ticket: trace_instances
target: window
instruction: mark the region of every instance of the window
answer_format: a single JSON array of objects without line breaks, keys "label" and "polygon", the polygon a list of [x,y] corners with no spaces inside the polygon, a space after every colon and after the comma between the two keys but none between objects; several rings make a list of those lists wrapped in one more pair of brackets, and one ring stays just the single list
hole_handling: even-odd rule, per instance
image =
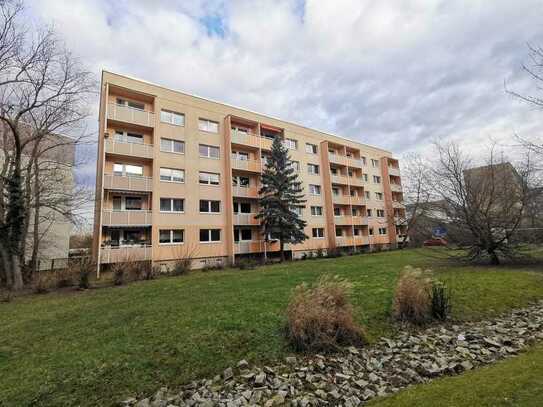
[{"label": "window", "polygon": [[212,173],[204,172],[201,171],[199,174],[199,183],[202,184],[215,185],[219,185],[220,181],[220,174],[216,173]]},{"label": "window", "polygon": [[317,154],[317,145],[311,144],[310,143],[306,143],[306,152],[312,154]]},{"label": "window", "polygon": [[372,236],[374,235],[374,231],[373,227],[370,227],[368,233],[369,231],[369,235]]},{"label": "window", "polygon": [[239,187],[248,188],[250,185],[250,179],[249,177],[241,176],[233,176],[232,179],[232,183],[234,187],[239,186]]},{"label": "window", "polygon": [[377,209],[376,212],[377,217],[385,217],[385,211],[382,209]]},{"label": "window", "polygon": [[116,163],[113,167],[113,171],[115,175],[119,175],[121,176],[125,175],[128,176],[143,176],[143,166],[124,164],[120,164]]},{"label": "window", "polygon": [[184,199],[172,198],[160,198],[160,212],[183,212],[184,210]]},{"label": "window", "polygon": [[339,172],[337,168],[333,167],[331,167],[330,170],[332,175],[338,175]]},{"label": "window", "polygon": [[318,175],[319,173],[319,166],[314,164],[307,164],[307,169],[309,174]]},{"label": "window", "polygon": [[231,126],[232,133],[240,133],[244,135],[248,135],[250,132],[250,130],[244,127],[234,125]]},{"label": "window", "polygon": [[323,212],[322,211],[322,207],[320,206],[311,206],[311,215],[314,216],[322,216]]},{"label": "window", "polygon": [[145,106],[144,103],[132,101],[121,98],[117,98],[116,100],[117,104],[123,106],[127,106],[131,108],[140,110],[144,110]]},{"label": "window", "polygon": [[233,205],[233,211],[235,214],[244,213],[251,213],[251,207],[250,203],[246,202],[234,202]]},{"label": "window", "polygon": [[368,182],[368,174],[363,174],[363,178],[364,182]]},{"label": "window", "polygon": [[199,121],[198,126],[199,130],[214,133],[218,133],[219,126],[218,122],[200,118]]},{"label": "window", "polygon": [[200,200],[199,208],[200,212],[201,213],[219,213],[220,211],[220,201],[210,200]]},{"label": "window", "polygon": [[368,217],[372,217],[372,209],[367,209],[367,215]]},{"label": "window", "polygon": [[237,160],[248,161],[249,159],[249,153],[240,151],[233,151],[232,154],[232,158],[233,160]]},{"label": "window", "polygon": [[172,182],[183,183],[184,181],[184,170],[175,169],[167,168],[162,168],[161,166],[160,171],[160,179],[161,181]]},{"label": "window", "polygon": [[355,228],[354,231],[354,235],[356,236],[360,236],[361,234],[361,230],[359,228]]},{"label": "window", "polygon": [[366,157],[362,156],[361,159],[362,165],[366,166],[367,164],[367,162]]},{"label": "window", "polygon": [[184,242],[184,229],[159,229],[159,244],[180,244]]},{"label": "window", "polygon": [[324,238],[324,228],[312,228],[312,237],[315,238]]},{"label": "window", "polygon": [[287,138],[287,139],[284,140],[284,145],[286,148],[296,150],[297,148],[297,140]]},{"label": "window", "polygon": [[383,200],[383,193],[379,192],[375,192],[375,198],[378,200]]},{"label": "window", "polygon": [[185,150],[185,145],[184,141],[172,140],[174,139],[161,138],[160,148],[162,152],[167,152],[183,154]]},{"label": "window", "polygon": [[184,114],[176,112],[165,110],[161,110],[160,117],[161,122],[162,122],[178,126],[184,126],[185,122],[185,118]]},{"label": "window", "polygon": [[366,199],[370,199],[371,198],[370,191],[364,191],[365,197]]},{"label": "window", "polygon": [[375,159],[371,159],[371,161],[372,167],[377,168],[379,167],[379,161]]},{"label": "window", "polygon": [[379,228],[379,234],[382,235],[386,235],[387,233],[387,228],[383,227],[381,228]]},{"label": "window", "polygon": [[355,197],[357,195],[355,190],[353,189],[350,190],[350,195],[351,197]]},{"label": "window", "polygon": [[221,230],[219,229],[200,229],[200,242],[204,243],[207,242],[219,242],[221,239]]},{"label": "window", "polygon": [[127,132],[119,130],[115,131],[114,139],[116,142],[131,143],[143,144],[144,142],[144,136],[141,134],[139,134],[131,132]]},{"label": "window", "polygon": [[334,216],[341,216],[341,209],[338,207],[334,207]]},{"label": "window", "polygon": [[245,229],[235,229],[234,232],[234,240],[235,242],[244,241],[248,241],[252,240],[252,233],[251,229],[247,229],[243,228]]},{"label": "window", "polygon": [[303,207],[297,206],[293,206],[295,207],[291,207],[291,211],[295,213],[299,216],[303,216]]},{"label": "window", "polygon": [[291,167],[296,171],[294,172],[299,172],[300,170],[300,165],[299,161],[290,161],[290,162]]},{"label": "window", "polygon": [[220,151],[219,147],[200,144],[199,147],[199,151],[200,157],[207,158],[211,158],[218,159],[220,155]]},{"label": "window", "polygon": [[333,195],[337,196],[340,195],[340,189],[337,187],[332,187],[332,191]]},{"label": "window", "polygon": [[309,184],[309,190],[311,195],[321,195],[321,189],[320,185],[317,185]]},{"label": "window", "polygon": [[142,198],[140,197],[125,197],[125,210],[141,210],[142,208]]},{"label": "window", "polygon": [[343,237],[343,232],[342,228],[337,227],[335,230],[335,233],[336,237]]},{"label": "window", "polygon": [[352,210],[352,216],[358,216],[358,209],[353,207]]},{"label": "window", "polygon": [[373,175],[373,182],[376,183],[381,183],[381,177],[379,176]]}]

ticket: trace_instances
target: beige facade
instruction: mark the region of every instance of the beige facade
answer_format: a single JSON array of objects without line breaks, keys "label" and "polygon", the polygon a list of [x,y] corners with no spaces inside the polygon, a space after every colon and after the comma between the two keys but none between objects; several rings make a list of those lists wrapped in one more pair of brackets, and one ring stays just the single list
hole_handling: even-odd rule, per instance
[{"label": "beige facade", "polygon": [[406,232],[396,225],[397,219],[405,217],[398,161],[387,151],[238,108],[175,91],[113,73],[103,72],[102,78],[95,220],[94,254],[101,264],[132,260],[152,260],[154,264],[166,264],[186,256],[194,258],[196,267],[223,262],[231,262],[239,255],[277,252],[278,242],[264,242],[258,223],[254,216],[258,211],[259,178],[274,137],[281,137],[286,144],[303,183],[307,202],[301,214],[308,224],[305,231],[309,238],[303,243],[286,247],[296,258],[309,251],[343,248],[354,250],[396,244],[397,236]]}]

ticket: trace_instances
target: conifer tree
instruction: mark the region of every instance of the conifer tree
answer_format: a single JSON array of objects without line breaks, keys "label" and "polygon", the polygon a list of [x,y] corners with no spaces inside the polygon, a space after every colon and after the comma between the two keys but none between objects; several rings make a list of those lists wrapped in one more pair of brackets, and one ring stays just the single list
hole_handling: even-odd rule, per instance
[{"label": "conifer tree", "polygon": [[287,149],[284,145],[280,137],[276,137],[273,142],[270,156],[267,161],[261,177],[260,202],[260,210],[256,217],[261,220],[266,239],[270,236],[278,238],[280,242],[281,261],[285,260],[284,251],[284,243],[296,244],[308,239],[303,230],[307,223],[294,211],[300,207],[305,207],[305,202],[302,183],[291,164]]}]

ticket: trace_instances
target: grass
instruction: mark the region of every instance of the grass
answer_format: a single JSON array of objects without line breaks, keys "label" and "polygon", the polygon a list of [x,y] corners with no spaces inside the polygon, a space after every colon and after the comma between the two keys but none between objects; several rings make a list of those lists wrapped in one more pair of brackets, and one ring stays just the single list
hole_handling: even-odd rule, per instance
[{"label": "grass", "polygon": [[543,345],[539,345],[518,357],[501,361],[496,364],[466,373],[460,376],[442,378],[425,385],[418,385],[403,391],[391,397],[374,401],[368,405],[375,407],[407,407],[415,406],[470,407],[474,406],[485,407],[532,406],[539,407],[543,398]]},{"label": "grass", "polygon": [[[354,287],[353,303],[357,320],[364,324],[371,340],[393,333],[394,327],[388,318],[395,282],[403,266],[433,263],[420,249],[291,263],[243,271],[198,272],[175,278],[169,278],[73,294],[59,293],[17,298],[13,302],[0,305],[0,405],[110,405],[135,394],[149,394],[162,385],[175,386],[195,378],[214,375],[243,358],[260,364],[284,356],[288,353],[281,334],[285,310],[291,290],[302,281],[311,282],[328,271],[350,280]],[[543,298],[543,274],[529,268],[516,269],[500,268],[434,267],[437,274],[453,287],[453,312],[456,318],[479,318],[501,312],[511,307],[522,307],[537,298]]]}]

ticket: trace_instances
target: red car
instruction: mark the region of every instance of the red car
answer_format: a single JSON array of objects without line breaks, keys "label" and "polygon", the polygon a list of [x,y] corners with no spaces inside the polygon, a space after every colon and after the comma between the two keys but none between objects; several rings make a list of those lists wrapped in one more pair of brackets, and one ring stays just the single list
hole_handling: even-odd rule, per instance
[{"label": "red car", "polygon": [[442,238],[434,238],[424,241],[423,246],[447,246],[447,244],[448,244],[446,240]]}]

